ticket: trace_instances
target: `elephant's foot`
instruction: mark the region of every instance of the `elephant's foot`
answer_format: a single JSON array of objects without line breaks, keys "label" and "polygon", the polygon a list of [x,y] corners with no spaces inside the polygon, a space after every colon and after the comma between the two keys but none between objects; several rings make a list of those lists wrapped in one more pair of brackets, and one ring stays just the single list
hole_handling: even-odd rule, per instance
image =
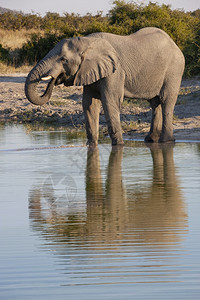
[{"label": "elephant's foot", "polygon": [[171,136],[163,137],[161,136],[159,140],[160,143],[174,143],[175,141],[175,139],[173,135]]},{"label": "elephant's foot", "polygon": [[98,146],[98,141],[94,140],[96,141],[92,140],[88,140],[87,142],[87,146],[90,148],[94,148]]},{"label": "elephant's foot", "polygon": [[150,133],[145,137],[145,142],[148,143],[155,143],[159,142],[159,140],[160,136],[158,134]]},{"label": "elephant's foot", "polygon": [[170,130],[166,131],[162,132],[162,133],[159,140],[160,143],[166,143],[175,142],[175,139],[173,134],[173,130]]},{"label": "elephant's foot", "polygon": [[112,146],[123,146],[124,144],[123,140],[121,137],[120,139],[116,138],[112,138]]}]

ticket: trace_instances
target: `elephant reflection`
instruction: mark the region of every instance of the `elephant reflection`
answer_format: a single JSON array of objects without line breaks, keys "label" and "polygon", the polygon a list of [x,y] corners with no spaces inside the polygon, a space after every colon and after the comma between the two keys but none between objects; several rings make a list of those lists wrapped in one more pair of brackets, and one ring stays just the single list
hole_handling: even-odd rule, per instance
[{"label": "elephant reflection", "polygon": [[87,212],[87,233],[92,236],[95,233],[97,240],[105,239],[106,241],[116,239],[118,239],[118,234],[124,231],[126,227],[126,219],[128,212],[125,189],[123,185],[122,178],[121,165],[123,154],[123,149],[115,149],[114,146],[110,156],[107,171],[107,177],[105,187],[103,187],[103,181],[101,175],[99,155],[98,149],[90,150],[88,152],[86,174],[86,190]]},{"label": "elephant reflection", "polygon": [[173,146],[152,144],[150,148],[153,161],[153,173],[152,180],[147,184],[140,184],[138,189],[134,185],[125,187],[122,178],[122,166],[123,149],[112,149],[110,155],[108,164],[105,185],[102,176],[98,149],[88,149],[85,179],[86,195],[86,204],[85,211],[73,212],[69,210],[65,214],[60,214],[56,207],[56,203],[47,209],[43,206],[41,190],[37,189],[33,189],[30,194],[29,202],[30,218],[34,229],[38,230],[47,237],[59,243],[60,235],[63,241],[68,241],[71,237],[79,239],[79,245],[83,244],[88,240],[98,243],[111,243],[115,242],[116,246],[127,238],[130,241],[157,248],[169,246],[179,242],[182,233],[186,230],[187,222],[187,218],[181,193],[175,171],[173,156]]},{"label": "elephant reflection", "polygon": [[134,220],[134,230],[139,230],[142,237],[145,241],[152,245],[156,244],[158,248],[164,244],[165,246],[175,244],[179,240],[186,229],[187,223],[187,218],[179,184],[176,174],[173,157],[173,145],[159,145],[147,144],[150,149],[153,162],[153,168],[152,183],[148,189],[140,185],[138,189],[131,190],[131,202],[129,198],[129,210],[135,212],[131,216]]}]

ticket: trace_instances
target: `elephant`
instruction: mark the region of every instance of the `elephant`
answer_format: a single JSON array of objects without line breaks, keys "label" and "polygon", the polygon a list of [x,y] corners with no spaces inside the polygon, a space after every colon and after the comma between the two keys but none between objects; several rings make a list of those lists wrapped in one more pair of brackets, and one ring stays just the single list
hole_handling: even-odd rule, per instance
[{"label": "elephant", "polygon": [[[101,105],[102,104],[112,145],[123,145],[122,129],[120,122],[120,107],[124,97],[148,100],[152,109],[152,118],[150,130],[145,139],[146,142],[169,142],[174,141],[173,130],[173,113],[175,104],[177,99],[185,64],[185,60],[181,51],[171,38],[165,32],[160,29],[152,27],[146,27],[128,36],[122,36],[109,33],[94,33],[84,37],[75,37],[61,40],[30,72],[26,78],[25,87],[25,92],[26,96],[30,102],[36,105],[42,105],[50,99],[54,85],[63,84],[66,86],[83,86],[83,97],[82,102],[85,119],[85,124],[88,142],[89,146],[97,146],[99,135],[99,117]],[[37,85],[42,80],[50,80],[43,95],[39,95],[37,91]]]}]

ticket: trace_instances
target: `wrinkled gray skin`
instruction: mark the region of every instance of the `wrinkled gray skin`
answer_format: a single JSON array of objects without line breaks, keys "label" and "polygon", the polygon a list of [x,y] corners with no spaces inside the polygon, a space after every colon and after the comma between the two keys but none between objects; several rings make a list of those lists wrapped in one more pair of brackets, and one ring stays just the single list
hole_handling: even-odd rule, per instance
[{"label": "wrinkled gray skin", "polygon": [[[172,124],[174,107],[176,102],[184,69],[184,58],[181,51],[167,34],[161,30],[156,28],[144,28],[129,36],[120,36],[107,33],[98,33],[92,34],[86,37],[77,37],[63,40],[54,47],[31,71],[26,79],[25,88],[26,95],[30,102],[37,105],[42,105],[50,99],[54,85],[63,83],[67,86],[84,86],[83,97],[83,104],[88,142],[89,145],[96,146],[98,142],[99,128],[99,118],[100,106],[102,102],[109,132],[113,145],[123,144],[122,133],[120,122],[120,105],[123,100],[124,96],[132,98],[145,99],[149,101],[152,108],[152,119],[150,131],[144,141],[151,142],[163,142],[174,141]],[[52,78],[43,96],[38,95],[36,88],[40,80],[47,80]]]}]

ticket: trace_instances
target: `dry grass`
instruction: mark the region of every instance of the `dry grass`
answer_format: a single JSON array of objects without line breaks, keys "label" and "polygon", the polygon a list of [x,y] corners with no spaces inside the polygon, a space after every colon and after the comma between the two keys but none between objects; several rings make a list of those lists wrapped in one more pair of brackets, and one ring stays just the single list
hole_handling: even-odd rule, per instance
[{"label": "dry grass", "polygon": [[32,68],[32,66],[26,65],[20,66],[22,67],[15,68],[14,66],[10,66],[1,62],[0,63],[0,73],[1,75],[5,74],[18,73],[28,73]]},{"label": "dry grass", "polygon": [[34,30],[27,30],[23,29],[19,31],[6,30],[0,29],[0,42],[4,48],[8,48],[12,51],[17,50],[15,49],[21,48],[24,43],[28,40],[31,35],[31,34],[35,33],[39,34],[39,33],[43,34],[43,32],[42,31]]}]

